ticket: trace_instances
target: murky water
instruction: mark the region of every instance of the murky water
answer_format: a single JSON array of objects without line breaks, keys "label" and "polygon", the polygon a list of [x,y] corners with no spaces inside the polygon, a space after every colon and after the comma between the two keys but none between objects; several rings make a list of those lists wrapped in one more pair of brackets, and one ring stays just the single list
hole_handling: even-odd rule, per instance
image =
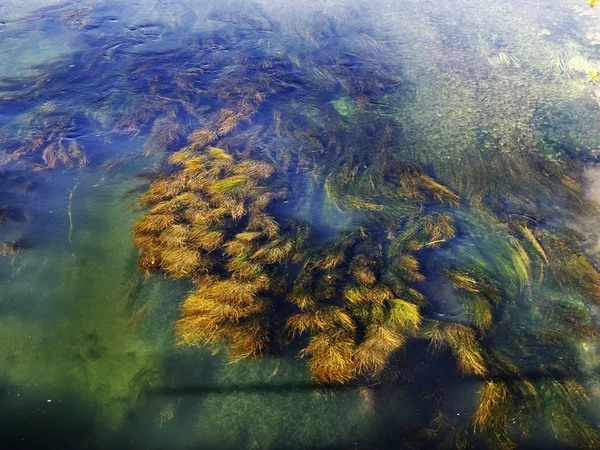
[{"label": "murky water", "polygon": [[136,3],[39,1],[0,3],[0,441],[4,448],[237,449],[376,448],[599,448],[600,402],[598,328],[600,296],[599,197],[600,114],[600,10],[581,0],[508,2],[427,1],[209,2],[144,0]]}]

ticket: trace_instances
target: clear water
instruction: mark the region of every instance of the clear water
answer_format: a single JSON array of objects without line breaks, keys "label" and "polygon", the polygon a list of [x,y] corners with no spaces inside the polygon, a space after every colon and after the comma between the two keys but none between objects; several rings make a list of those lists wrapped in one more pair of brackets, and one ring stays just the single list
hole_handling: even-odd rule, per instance
[{"label": "clear water", "polygon": [[[193,55],[210,38],[217,47],[216,68],[204,76],[235,70],[230,61],[262,59],[266,50],[289,64],[282,66],[298,89],[281,92],[252,118],[253,126],[270,126],[273,106],[287,105],[309,118],[315,105],[335,120],[347,120],[350,127],[362,126],[354,118],[360,102],[339,87],[329,89],[327,74],[319,81],[304,79],[303,61],[329,68],[329,55],[348,55],[339,76],[368,74],[369,67],[383,67],[401,76],[398,86],[386,89],[370,112],[398,127],[397,152],[427,168],[439,182],[458,192],[468,205],[456,214],[461,222],[454,244],[425,252],[422,262],[426,280],[416,286],[428,299],[428,317],[469,323],[456,294],[443,282],[441,268],[447,261],[480,264],[507,284],[507,293],[518,284],[505,240],[506,232],[491,215],[501,218],[527,210],[532,202],[548,227],[574,226],[586,240],[583,246],[592,262],[600,264],[598,216],[591,203],[580,207],[562,189],[520,162],[522,148],[535,148],[547,162],[567,158],[588,201],[599,199],[595,163],[600,156],[600,10],[580,0],[484,2],[463,0],[445,2],[403,1],[236,2],[150,1],[134,2],[5,2],[0,5],[0,150],[12,151],[30,130],[55,126],[82,145],[89,161],[82,170],[59,164],[39,171],[40,155],[32,154],[5,164],[0,171],[0,206],[10,212],[11,220],[0,224],[0,242],[19,242],[15,255],[0,256],[0,438],[3,448],[233,449],[418,448],[457,447],[432,422],[440,410],[448,416],[452,429],[470,429],[483,379],[460,374],[450,353],[432,354],[425,339],[413,339],[394,357],[390,369],[376,382],[326,388],[309,381],[306,363],[294,345],[261,358],[230,364],[224,353],[201,347],[178,346],[172,325],[180,316],[180,304],[192,287],[191,282],[140,272],[131,230],[146,210],[137,201],[151,183],[146,175],[166,171],[166,157],[186,139],[163,145],[154,121],[174,113],[187,131],[205,120],[160,99],[171,94],[169,70],[198,64]],[[517,302],[493,331],[482,337],[490,348],[501,348],[538,378],[539,363],[568,367],[592,399],[581,412],[593,429],[600,428],[599,347],[594,337],[556,346],[524,337],[537,320],[553,324],[553,317],[532,314],[546,302],[582,302],[575,287],[543,288],[541,278],[532,281],[546,296]],[[343,214],[328,202],[324,187],[300,172],[290,179],[295,193],[275,213],[309,222],[323,245],[353,226],[353,215]],[[519,448],[579,448],[582,442],[559,440],[551,430],[540,426],[519,441]],[[132,127],[115,125],[115,116],[145,109],[151,112]],[[487,448],[486,439],[474,434],[465,445],[469,448]],[[598,306],[585,302],[592,326],[598,325]],[[283,140],[264,150],[266,155],[278,152]],[[376,141],[378,131],[356,138]],[[201,76],[194,79],[200,90],[207,88]]]}]

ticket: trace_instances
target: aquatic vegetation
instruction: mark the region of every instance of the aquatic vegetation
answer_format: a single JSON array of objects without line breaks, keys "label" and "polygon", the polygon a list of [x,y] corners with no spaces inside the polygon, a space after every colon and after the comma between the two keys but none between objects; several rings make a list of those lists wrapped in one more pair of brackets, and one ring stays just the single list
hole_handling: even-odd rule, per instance
[{"label": "aquatic vegetation", "polygon": [[[452,284],[455,289],[464,293],[465,298],[464,300],[466,313],[480,330],[484,330],[492,325],[493,321],[493,308],[499,304],[501,300],[501,296],[497,288],[492,285],[480,280],[474,278],[469,274],[452,270],[448,270],[446,273]],[[483,273],[479,276],[485,276]]]},{"label": "aquatic vegetation", "polygon": [[[331,128],[325,135],[319,130],[324,122],[306,123],[315,119],[294,108],[274,115],[274,125],[251,136],[261,143],[256,148],[276,146],[282,137],[296,147],[296,155],[288,153],[285,145],[277,154],[269,150],[266,157],[248,147],[248,126],[253,117],[261,114],[261,105],[271,96],[282,90],[282,60],[267,60],[255,66],[252,77],[241,74],[229,75],[217,80],[208,90],[227,105],[205,116],[202,127],[189,132],[188,144],[168,157],[175,171],[154,181],[139,202],[150,210],[134,227],[135,243],[142,251],[139,266],[148,272],[162,270],[174,278],[190,278],[197,286],[182,305],[182,319],[175,325],[181,344],[225,344],[233,361],[260,355],[274,346],[280,333],[275,326],[282,321],[291,339],[309,339],[301,355],[307,357],[312,378],[323,383],[345,383],[359,376],[377,376],[385,369],[390,359],[419,328],[424,297],[408,284],[423,281],[416,253],[424,248],[436,248],[456,236],[451,215],[422,210],[424,205],[459,205],[459,196],[437,182],[415,163],[394,155],[393,130],[388,124],[375,144],[365,141],[362,152],[355,137],[364,133],[359,126],[349,133],[345,124],[326,124]],[[270,214],[268,210],[300,192],[288,182],[284,169],[290,171],[292,165],[323,183],[326,198],[344,214],[357,214],[353,232],[343,233],[325,246],[314,243],[307,224]],[[344,89],[352,96],[373,98],[398,85],[399,77],[381,72],[368,82],[368,74],[342,69]],[[336,161],[329,158],[324,148],[339,144],[346,150]],[[337,54],[328,70],[338,72],[342,65]],[[279,304],[284,298],[300,310],[289,309]],[[311,153],[314,148],[322,148],[317,161]],[[368,67],[359,65],[361,71],[370,72]],[[349,110],[345,118],[355,120]],[[377,117],[371,115],[367,126]]]},{"label": "aquatic vegetation", "polygon": [[4,206],[0,208],[0,223],[6,223],[12,221],[14,217],[14,214],[11,209],[7,206]]},{"label": "aquatic vegetation", "polygon": [[466,374],[485,375],[487,371],[483,354],[483,350],[479,344],[474,330],[464,325],[457,323],[450,323],[441,322],[432,324],[422,331],[422,336],[431,341],[431,347],[434,352],[439,352],[447,347],[453,354],[461,371]]},{"label": "aquatic vegetation", "polygon": [[53,169],[58,165],[81,170],[87,165],[87,157],[82,146],[76,140],[68,135],[69,131],[73,124],[62,120],[58,120],[53,123],[46,123],[38,130],[28,132],[25,136],[8,140],[0,155],[0,166],[4,166],[18,161],[23,160],[35,170]]},{"label": "aquatic vegetation", "polygon": [[[579,183],[568,168],[526,150],[501,152],[470,163],[472,172],[456,171],[457,176],[471,177],[450,182],[461,195],[438,180],[437,171],[427,171],[397,148],[398,128],[370,110],[371,101],[387,89],[396,90],[400,77],[371,85],[359,83],[359,73],[339,72],[335,65],[320,68],[318,79],[332,80],[326,72],[345,75],[342,95],[331,85],[330,103],[338,117],[333,122],[326,113],[294,101],[265,115],[262,108],[278,90],[277,85],[261,92],[251,83],[261,75],[231,81],[227,90],[218,83],[212,91],[228,105],[205,116],[202,127],[189,132],[188,144],[168,158],[176,169],[152,183],[140,202],[150,210],[135,226],[136,243],[143,251],[139,266],[147,271],[161,270],[176,278],[189,278],[196,287],[184,302],[176,330],[182,344],[217,346],[224,343],[232,361],[258,356],[295,340],[303,346],[299,356],[307,359],[312,381],[335,385],[382,376],[393,358],[411,338],[428,339],[433,352],[450,351],[461,373],[482,378],[479,406],[472,420],[475,432],[485,434],[491,446],[514,448],[541,413],[539,390],[510,360],[499,362],[490,344],[508,325],[505,317],[524,298],[541,298],[537,279],[560,288],[583,279],[579,292],[589,295],[598,283],[591,262],[572,247],[562,248],[554,234],[535,225],[551,211],[540,200],[554,196],[576,208],[582,204]],[[457,295],[471,325],[428,318],[425,298],[415,287],[426,281],[420,254],[444,249],[457,234],[486,229],[499,256],[490,262],[458,245],[459,254],[442,262],[441,271]],[[323,191],[322,215],[331,210],[349,219],[349,228],[324,243],[317,242],[312,225],[280,214],[284,202],[304,194],[289,173],[304,174]],[[577,323],[582,336],[594,336],[588,315],[577,316],[562,314],[561,323]],[[519,69],[520,59],[502,56],[498,64]],[[469,433],[463,427],[454,437],[465,445]],[[513,418],[518,416],[521,435],[512,432]],[[260,116],[263,126],[255,127],[250,122]],[[299,78],[310,79],[316,75],[295,73]],[[306,62],[311,54],[304,52],[300,57]],[[468,210],[456,215],[457,208]]]},{"label": "aquatic vegetation", "polygon": [[581,406],[589,400],[582,385],[573,378],[563,374],[560,380],[545,367],[540,367],[544,377],[539,381],[529,380],[510,359],[503,355],[495,353],[490,356],[490,372],[479,392],[480,398],[478,408],[473,417],[473,426],[476,433],[483,432],[490,447],[511,449],[517,447],[518,440],[529,437],[534,429],[549,427],[559,441],[581,448],[595,448],[598,444],[598,434],[581,416]]},{"label": "aquatic vegetation", "polygon": [[600,274],[585,255],[580,251],[575,248],[564,239],[540,229],[537,234],[541,247],[545,249],[544,255],[548,255],[549,269],[552,273],[554,281],[560,285],[568,285],[588,299],[596,303],[600,302]]},{"label": "aquatic vegetation", "polygon": [[20,251],[22,245],[20,241],[16,240],[11,240],[3,242],[0,246],[0,255],[5,256],[9,258],[12,264],[14,264],[15,259]]},{"label": "aquatic vegetation", "polygon": [[[144,212],[132,229],[141,271],[191,283],[173,328],[181,346],[207,346],[215,352],[224,348],[232,362],[294,351],[305,362],[312,384],[359,386],[370,411],[377,411],[379,398],[370,386],[391,379],[408,379],[399,360],[410,352],[406,367],[421,357],[424,365],[434,364],[423,351],[425,339],[433,353],[449,352],[456,361],[457,372],[481,383],[478,406],[463,422],[439,412],[428,430],[432,443],[448,430],[456,447],[465,449],[473,435],[484,434],[490,447],[514,448],[545,420],[556,440],[593,449],[597,438],[581,411],[589,396],[576,379],[574,346],[598,336],[589,302],[600,303],[600,275],[573,233],[560,229],[558,216],[585,212],[578,151],[591,159],[597,143],[590,118],[582,139],[571,125],[559,137],[547,131],[556,117],[569,117],[569,107],[598,86],[597,76],[583,55],[568,55],[543,36],[525,45],[503,32],[496,9],[482,18],[489,31],[464,35],[440,31],[442,13],[458,23],[472,20],[449,8],[420,4],[406,6],[417,23],[395,35],[369,35],[362,17],[343,24],[327,14],[316,14],[305,22],[275,24],[251,4],[209,12],[208,17],[223,23],[202,31],[185,24],[185,40],[174,39],[169,29],[156,25],[161,51],[138,48],[147,40],[131,32],[86,37],[90,50],[37,68],[32,76],[0,83],[0,107],[19,110],[0,127],[1,165],[34,170],[86,168],[92,137],[79,138],[88,126],[105,140],[129,139],[137,150],[103,163],[106,170],[139,155],[149,158],[153,168],[137,179],[150,183],[138,201]],[[81,31],[95,22],[93,9],[60,13],[60,20]],[[133,332],[152,316],[149,305],[137,307],[127,325]],[[79,98],[68,98],[68,85],[84,85],[84,80],[96,80]],[[0,253],[13,259],[19,249],[17,241],[6,241]],[[160,423],[165,425],[174,415],[174,401],[160,410]],[[135,382],[147,389],[156,375],[142,370]],[[69,243],[73,229],[71,211],[76,182],[68,196]],[[14,208],[0,208],[0,223],[13,220]],[[85,359],[101,350],[76,348],[76,357]],[[397,48],[399,35],[415,45]],[[520,39],[531,32],[518,26]]]},{"label": "aquatic vegetation", "polygon": [[[372,376],[379,375],[387,365],[392,354],[402,348],[407,339],[415,334],[421,324],[422,318],[419,307],[420,295],[412,294],[405,282],[416,280],[398,271],[396,277],[381,271],[387,266],[384,255],[374,253],[371,247],[373,243],[369,235],[364,231],[348,234],[309,256],[295,281],[289,300],[297,305],[303,312],[291,316],[286,325],[292,337],[305,333],[311,337],[303,354],[311,357],[310,365],[312,376],[317,380],[328,382],[345,382],[359,375]],[[358,275],[349,280],[345,280],[344,274],[350,272]],[[345,305],[335,307],[336,299],[345,299]],[[325,344],[330,343],[331,349]]]},{"label": "aquatic vegetation", "polygon": [[[151,209],[135,226],[136,245],[143,250],[139,266],[145,270],[164,270],[175,278],[191,278],[198,286],[182,305],[183,318],[176,324],[181,343],[191,344],[227,342],[231,358],[236,360],[261,354],[268,349],[268,317],[273,309],[271,298],[278,295],[281,265],[300,266],[296,280],[288,280],[289,300],[300,308],[301,312],[290,317],[286,325],[292,337],[308,332],[311,336],[303,354],[310,356],[310,371],[316,379],[327,383],[348,381],[361,373],[378,374],[383,370],[389,358],[419,326],[421,319],[418,306],[399,297],[410,299],[410,289],[399,280],[421,281],[416,258],[409,255],[393,255],[402,268],[398,272],[399,279],[392,282],[378,281],[385,263],[383,255],[372,254],[370,235],[364,230],[344,236],[322,249],[313,251],[308,241],[308,228],[299,224],[279,223],[265,211],[270,203],[286,195],[285,187],[267,183],[274,173],[272,166],[263,162],[239,159],[218,148],[209,147],[192,155],[186,150],[173,154],[169,161],[181,167],[180,171],[153,182],[140,202]],[[354,283],[337,285],[348,269],[355,274]],[[328,306],[337,298],[346,298],[348,307]],[[359,328],[364,330],[364,338],[358,342],[355,333]]]},{"label": "aquatic vegetation", "polygon": [[566,377],[560,381],[550,375],[536,386],[521,374],[511,363],[498,371],[497,365],[494,375],[502,377],[485,381],[479,393],[480,397],[479,406],[473,417],[474,432],[484,432],[491,447],[511,449],[517,447],[515,439],[529,436],[534,428],[549,427],[559,441],[581,448],[597,448],[599,435],[582,417],[580,409],[589,399],[582,385],[572,378]]},{"label": "aquatic vegetation", "polygon": [[402,235],[392,243],[395,251],[397,245],[399,250],[418,251],[426,248],[435,248],[440,246],[449,240],[456,236],[456,232],[452,217],[447,214],[434,213],[426,216],[408,225]]},{"label": "aquatic vegetation", "polygon": [[544,415],[557,440],[566,443],[575,443],[578,447],[591,449],[599,447],[600,439],[596,430],[588,424],[578,411],[582,403],[590,402],[584,388],[576,380],[569,378],[560,381],[550,378],[541,385],[541,396],[544,403]]},{"label": "aquatic vegetation", "polygon": [[[140,260],[140,267],[146,270],[164,270],[175,278],[190,278],[196,282],[197,288],[186,300],[182,307],[183,318],[177,323],[177,332],[183,344],[211,343],[217,340],[227,340],[232,359],[239,359],[263,353],[269,340],[264,318],[267,313],[268,304],[262,293],[268,292],[271,281],[267,270],[278,262],[292,257],[302,239],[293,242],[290,237],[281,236],[280,229],[265,211],[270,202],[284,195],[286,191],[265,185],[263,181],[271,176],[272,168],[264,163],[238,160],[221,149],[210,147],[206,153],[184,160],[182,155],[175,154],[171,160],[182,166],[182,170],[166,178],[155,181],[140,203],[152,207],[150,213],[139,221],[134,230],[137,244],[144,252]],[[218,278],[217,266],[227,276]],[[305,233],[300,227],[295,233]]]},{"label": "aquatic vegetation", "polygon": [[500,448],[515,448],[515,444],[510,439],[507,435],[507,431],[509,419],[509,414],[513,406],[513,398],[506,384],[502,382],[486,381],[480,392],[480,402],[474,417],[475,428],[481,430],[490,430],[493,435],[494,441],[500,443]]}]

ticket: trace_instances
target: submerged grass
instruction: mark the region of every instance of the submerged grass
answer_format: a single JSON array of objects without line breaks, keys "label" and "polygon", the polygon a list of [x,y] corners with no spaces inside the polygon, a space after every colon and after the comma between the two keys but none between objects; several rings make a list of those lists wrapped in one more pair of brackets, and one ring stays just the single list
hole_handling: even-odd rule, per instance
[{"label": "submerged grass", "polygon": [[[174,330],[180,345],[226,347],[231,362],[272,354],[293,341],[314,382],[329,385],[379,382],[398,367],[395,362],[411,338],[427,338],[433,352],[450,351],[460,373],[481,379],[480,401],[470,424],[475,433],[484,433],[490,447],[516,448],[536,421],[545,420],[558,441],[593,449],[597,436],[578,410],[588,395],[572,376],[559,381],[546,371],[535,384],[524,373],[549,361],[563,369],[569,364],[537,350],[538,344],[564,351],[572,342],[597,336],[587,304],[600,302],[600,275],[572,235],[555,226],[557,210],[573,213],[586,209],[573,150],[556,147],[543,124],[553,114],[545,99],[566,103],[585,91],[568,81],[579,74],[559,58],[560,73],[530,77],[543,69],[531,48],[509,40],[504,49],[492,34],[464,37],[469,44],[436,41],[439,13],[465,21],[445,5],[441,11],[419,2],[425,11],[415,16],[424,36],[412,49],[398,52],[386,35],[370,38],[324,14],[316,14],[301,30],[300,42],[288,37],[289,30],[246,8],[211,16],[227,24],[217,31],[192,32],[182,49],[157,54],[128,51],[138,43],[130,38],[115,47],[106,36],[98,37],[106,51],[88,56],[83,66],[61,61],[48,68],[57,83],[43,84],[48,74],[16,83],[8,102],[32,102],[22,116],[2,130],[1,165],[42,170],[64,167],[84,171],[89,161],[75,131],[99,122],[111,135],[149,135],[141,153],[165,160],[139,202],[146,212],[133,228],[134,244],[140,249],[139,268],[148,273],[165,272],[170,278],[189,280],[194,285],[181,306]],[[113,92],[137,92],[124,100],[112,93],[91,111],[59,94],[69,83],[84,79],[105,80],[116,73]],[[465,318],[435,313],[437,297],[447,294],[459,304]],[[505,98],[514,86],[504,74],[513,72],[524,101],[517,105]],[[464,449],[471,429],[464,424],[455,428],[454,443]],[[7,241],[0,253],[13,259],[19,247]],[[88,11],[66,19],[85,28]],[[0,223],[11,221],[11,208],[0,209]],[[407,68],[397,58],[416,51]],[[484,17],[492,30],[499,28],[492,15]],[[290,205],[301,205],[308,214],[297,215]],[[513,361],[496,356],[500,349],[514,356]],[[406,74],[417,89],[401,82]],[[577,301],[565,300],[567,293],[576,293]],[[336,230],[324,238],[322,227]],[[471,71],[456,70],[466,61]],[[413,25],[400,33],[415,33]],[[118,68],[107,71],[108,60]]]},{"label": "submerged grass", "polygon": [[441,323],[434,323],[423,331],[423,337],[431,341],[431,347],[434,352],[438,352],[446,348],[450,349],[457,361],[458,366],[461,371],[466,374],[472,374],[482,376],[488,372],[485,364],[483,351],[478,341],[474,330],[464,325],[457,323]]}]

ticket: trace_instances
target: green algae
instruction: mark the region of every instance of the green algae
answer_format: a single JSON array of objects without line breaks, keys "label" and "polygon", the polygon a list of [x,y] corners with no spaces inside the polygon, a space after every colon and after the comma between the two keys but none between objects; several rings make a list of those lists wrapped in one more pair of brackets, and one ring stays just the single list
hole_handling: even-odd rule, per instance
[{"label": "green algae", "polygon": [[[60,247],[60,241],[49,245],[28,250],[19,256],[15,263],[16,269],[11,279],[3,281],[10,289],[11,295],[3,300],[4,305],[7,301],[24,303],[35,313],[31,316],[3,316],[2,321],[3,375],[7,382],[19,386],[24,396],[33,391],[48,397],[49,402],[61,402],[61,397],[55,392],[67,392],[80,396],[97,408],[98,428],[119,429],[135,401],[137,387],[131,383],[140,371],[160,366],[150,346],[128,329],[130,317],[126,308],[123,284],[128,272],[129,238],[129,223],[124,213],[128,207],[110,200],[121,196],[126,185],[91,188],[98,180],[95,175],[81,178],[79,190],[74,198],[73,213],[75,224],[72,247]],[[31,277],[37,282],[55,279],[61,282],[47,284],[44,298],[35,298],[36,287],[29,284]],[[80,219],[88,216],[96,228],[80,228]],[[104,234],[108,236],[106,240],[97,240]],[[120,230],[113,225],[118,222],[122,225]],[[61,315],[53,312],[58,307]],[[136,215],[129,215],[130,222]],[[15,336],[26,336],[24,340]]]},{"label": "green algae", "polygon": [[[218,379],[213,388],[215,392],[206,395],[200,406],[197,425],[194,431],[204,445],[228,448],[298,448],[300,442],[309,442],[318,447],[338,445],[342,442],[349,443],[366,438],[373,425],[374,416],[369,411],[360,407],[363,401],[358,391],[332,392],[305,384],[301,362],[291,359],[269,358],[258,361],[244,361],[234,365],[225,365],[218,374]],[[346,412],[341,415],[335,412],[341,410]],[[219,392],[222,387],[225,391]]]},{"label": "green algae", "polygon": [[[404,55],[412,64],[406,68],[405,77],[419,86],[414,95],[403,97],[409,104],[399,112],[399,119],[409,139],[407,144],[418,158],[430,162],[443,182],[477,202],[489,188],[501,196],[510,196],[514,193],[502,186],[505,181],[513,186],[520,183],[521,172],[528,179],[536,170],[523,171],[520,166],[535,154],[552,155],[559,151],[562,156],[571,151],[591,155],[595,150],[596,131],[587,126],[570,128],[579,135],[575,139],[561,140],[561,148],[550,150],[552,138],[542,131],[546,119],[537,112],[550,104],[555,111],[563,110],[578,102],[588,117],[580,122],[584,124],[598,111],[588,103],[591,87],[586,78],[585,65],[571,78],[555,76],[548,65],[566,46],[573,55],[568,58],[587,61],[588,55],[583,43],[574,40],[558,41],[537,33],[537,27],[549,19],[533,6],[527,21],[509,5],[496,6],[466,17],[460,8],[447,10],[444,14],[476,31],[464,37],[469,45],[446,45],[429,20],[434,20],[441,12],[417,1],[411,10],[397,19],[420,22],[418,46]],[[488,59],[500,47],[522,62],[519,68],[504,69],[496,74],[489,66]],[[524,154],[498,168],[492,163],[478,166],[477,161],[497,157],[497,152]],[[505,177],[500,184],[494,183],[494,171]],[[407,39],[415,29],[406,27]],[[472,28],[466,24],[472,21],[476,23]],[[469,71],[462,71],[461,67],[469,67]],[[476,178],[484,173],[480,183]],[[476,9],[483,5],[471,5]]]},{"label": "green algae", "polygon": [[352,115],[355,109],[353,105],[351,100],[347,97],[342,97],[338,99],[331,101],[331,103],[336,111],[341,115],[345,117]]}]

